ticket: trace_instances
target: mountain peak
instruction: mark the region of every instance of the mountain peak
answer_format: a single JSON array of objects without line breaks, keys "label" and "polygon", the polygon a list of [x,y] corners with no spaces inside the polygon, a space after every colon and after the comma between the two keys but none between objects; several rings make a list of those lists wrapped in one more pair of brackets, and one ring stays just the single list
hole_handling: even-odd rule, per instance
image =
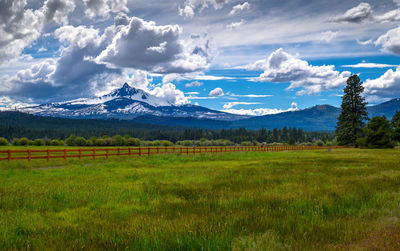
[{"label": "mountain peak", "polygon": [[111,93],[111,96],[118,97],[128,97],[136,94],[141,90],[131,87],[129,84],[125,83],[124,84],[120,89],[117,89]]},{"label": "mountain peak", "polygon": [[128,89],[132,88],[129,84],[125,82],[123,86],[122,85],[121,89]]}]

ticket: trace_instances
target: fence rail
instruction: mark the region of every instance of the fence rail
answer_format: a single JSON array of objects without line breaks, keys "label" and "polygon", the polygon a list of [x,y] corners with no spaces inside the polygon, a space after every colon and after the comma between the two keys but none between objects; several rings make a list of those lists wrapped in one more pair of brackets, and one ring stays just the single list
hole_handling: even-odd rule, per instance
[{"label": "fence rail", "polygon": [[146,156],[158,154],[172,154],[176,153],[189,155],[190,154],[218,153],[235,152],[269,152],[290,151],[313,150],[331,149],[348,148],[341,146],[227,146],[225,147],[136,147],[114,148],[87,148],[65,149],[51,149],[35,150],[31,149],[17,150],[0,150],[0,161],[23,160],[27,160],[29,161],[37,159],[45,159],[48,161],[51,159],[61,159],[76,158],[80,159],[85,158],[90,158],[94,159],[102,157],[107,158],[114,156]]}]

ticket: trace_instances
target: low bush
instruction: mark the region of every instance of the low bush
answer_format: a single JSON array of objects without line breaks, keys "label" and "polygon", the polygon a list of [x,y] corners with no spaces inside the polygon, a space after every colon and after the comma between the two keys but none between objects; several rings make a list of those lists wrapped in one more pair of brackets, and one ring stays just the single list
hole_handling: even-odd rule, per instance
[{"label": "low bush", "polygon": [[9,144],[8,140],[3,137],[0,137],[0,146],[5,146]]}]

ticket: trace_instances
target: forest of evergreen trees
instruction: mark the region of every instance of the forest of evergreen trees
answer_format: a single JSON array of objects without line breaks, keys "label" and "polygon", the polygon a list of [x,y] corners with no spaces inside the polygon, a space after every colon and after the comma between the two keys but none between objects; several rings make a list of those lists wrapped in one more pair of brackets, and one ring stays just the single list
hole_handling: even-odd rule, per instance
[{"label": "forest of evergreen trees", "polygon": [[324,142],[333,141],[335,137],[334,132],[307,132],[297,128],[285,127],[281,129],[265,130],[267,129],[253,130],[246,130],[246,128],[213,130],[194,128],[182,128],[161,126],[140,124],[130,121],[108,120],[83,120],[52,118],[45,118],[19,113],[3,113],[0,125],[0,137],[4,137],[11,142],[15,138],[20,138],[25,137],[31,139],[57,139],[66,140],[71,134],[88,139],[92,137],[99,137],[121,135],[129,135],[134,138],[138,138],[143,141],[166,140],[175,143],[179,141],[207,139],[208,140],[215,140],[222,139],[229,140],[237,144],[244,142],[258,142],[275,143],[273,142],[296,144],[296,143],[313,142],[320,140]]}]

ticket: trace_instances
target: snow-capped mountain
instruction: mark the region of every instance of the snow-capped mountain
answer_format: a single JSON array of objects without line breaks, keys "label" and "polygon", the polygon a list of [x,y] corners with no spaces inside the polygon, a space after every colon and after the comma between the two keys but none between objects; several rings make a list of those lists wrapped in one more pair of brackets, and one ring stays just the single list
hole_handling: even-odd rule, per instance
[{"label": "snow-capped mountain", "polygon": [[105,119],[112,118],[129,120],[140,116],[149,115],[163,117],[190,117],[203,119],[226,120],[235,120],[247,118],[249,116],[244,116],[231,114],[213,110],[204,107],[191,105],[185,105],[177,106],[163,99],[150,94],[140,89],[134,88],[125,83],[121,88],[101,97],[90,99],[83,98],[64,102],[46,104],[21,108],[20,111],[36,115],[45,116],[71,118],[90,118]]}]

